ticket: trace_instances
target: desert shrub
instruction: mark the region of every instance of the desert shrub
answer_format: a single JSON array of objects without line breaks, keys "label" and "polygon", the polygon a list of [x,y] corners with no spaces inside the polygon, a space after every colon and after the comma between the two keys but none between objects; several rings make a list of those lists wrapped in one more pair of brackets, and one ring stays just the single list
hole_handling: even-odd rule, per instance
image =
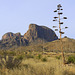
[{"label": "desert shrub", "polygon": [[13,56],[17,54],[13,51],[12,51],[8,53],[10,54],[8,55],[13,55]]},{"label": "desert shrub", "polygon": [[26,55],[26,58],[34,58],[34,56],[30,54]]},{"label": "desert shrub", "polygon": [[23,66],[27,69],[29,66],[29,64],[24,64]]},{"label": "desert shrub", "polygon": [[50,55],[47,56],[50,57]]},{"label": "desert shrub", "polygon": [[37,59],[41,59],[42,55],[40,53],[37,57]]},{"label": "desert shrub", "polygon": [[75,75],[75,73],[65,70],[63,73],[63,75]]},{"label": "desert shrub", "polygon": [[51,67],[50,66],[50,71],[49,69],[50,75],[55,75],[55,68]]},{"label": "desert shrub", "polygon": [[59,60],[61,57],[62,56],[56,56],[55,58]]},{"label": "desert shrub", "polygon": [[22,55],[20,55],[16,57],[17,59],[21,60],[25,57]]},{"label": "desert shrub", "polygon": [[45,57],[41,59],[43,60],[41,61],[46,62],[47,60],[47,58]]},{"label": "desert shrub", "polygon": [[0,60],[0,64],[1,68],[6,68],[11,69],[12,68],[19,67],[19,65],[20,65],[22,60],[20,60],[20,59],[9,56],[7,56],[1,59]]},{"label": "desert shrub", "polygon": [[14,51],[4,51],[3,50],[2,55],[6,56],[7,55],[15,56],[16,54],[16,52]]},{"label": "desert shrub", "polygon": [[3,51],[2,55],[6,56],[8,53],[7,51]]},{"label": "desert shrub", "polygon": [[67,63],[71,63],[75,64],[75,56],[69,56],[68,59]]}]

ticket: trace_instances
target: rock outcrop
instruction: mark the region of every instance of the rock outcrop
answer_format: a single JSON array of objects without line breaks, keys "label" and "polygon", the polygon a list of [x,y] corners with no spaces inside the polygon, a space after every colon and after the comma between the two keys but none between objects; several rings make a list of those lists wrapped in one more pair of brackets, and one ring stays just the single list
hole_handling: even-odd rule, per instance
[{"label": "rock outcrop", "polygon": [[5,34],[2,36],[2,39],[10,39],[16,37],[20,37],[21,35],[22,34],[18,33],[15,34],[11,32],[9,32]]},{"label": "rock outcrop", "polygon": [[23,46],[27,46],[28,43],[27,40],[26,41],[20,33],[13,34],[15,33],[9,32],[7,33],[2,36],[2,40],[0,40],[0,48],[3,49],[8,48],[6,49],[13,47]]},{"label": "rock outcrop", "polygon": [[[36,41],[34,40],[40,40],[40,43],[42,39],[43,40],[46,42],[50,42],[58,39],[58,38],[53,30],[47,27],[43,26],[39,26],[35,24],[30,24],[29,26],[29,30],[24,34],[24,38],[30,42]],[[37,42],[38,42],[39,41],[37,41]]]}]

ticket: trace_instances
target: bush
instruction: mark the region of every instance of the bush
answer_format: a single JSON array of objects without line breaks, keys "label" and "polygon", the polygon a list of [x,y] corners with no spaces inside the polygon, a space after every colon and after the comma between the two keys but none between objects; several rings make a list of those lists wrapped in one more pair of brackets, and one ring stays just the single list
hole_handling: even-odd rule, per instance
[{"label": "bush", "polygon": [[63,75],[75,75],[75,73],[73,73],[69,71],[65,70],[63,73]]},{"label": "bush", "polygon": [[34,56],[30,54],[26,55],[26,58],[34,58]]},{"label": "bush", "polygon": [[15,56],[17,54],[13,51],[12,51],[8,53],[10,54],[8,55],[11,55]]},{"label": "bush", "polygon": [[41,61],[46,62],[47,60],[47,58],[45,57],[41,59],[43,60]]},{"label": "bush", "polygon": [[67,63],[71,63],[75,64],[75,56],[69,56],[68,59]]},{"label": "bush", "polygon": [[7,55],[15,56],[16,54],[16,52],[14,51],[3,51],[3,53],[2,54],[6,56]]},{"label": "bush", "polygon": [[17,59],[21,60],[25,57],[21,55],[16,57],[18,58]]},{"label": "bush", "polygon": [[56,60],[57,58],[58,60],[62,57],[60,56],[56,56]]},{"label": "bush", "polygon": [[20,59],[9,56],[7,56],[1,59],[0,60],[0,64],[1,68],[6,68],[11,69],[17,67],[19,67],[20,63],[21,65],[21,60]]},{"label": "bush", "polygon": [[42,55],[40,54],[36,57],[39,59],[41,59]]}]

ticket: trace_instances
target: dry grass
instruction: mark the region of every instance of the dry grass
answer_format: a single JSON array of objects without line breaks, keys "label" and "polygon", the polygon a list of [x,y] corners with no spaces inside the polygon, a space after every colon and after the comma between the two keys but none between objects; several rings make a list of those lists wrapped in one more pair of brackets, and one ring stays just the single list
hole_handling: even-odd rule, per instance
[{"label": "dry grass", "polygon": [[62,66],[62,59],[59,60],[53,57],[49,57],[45,56],[47,57],[47,61],[45,62],[41,61],[41,59],[32,58],[28,59],[23,60],[25,59],[23,59],[20,67],[18,68],[8,69],[4,68],[0,70],[0,75],[75,75],[75,65],[72,64],[64,66],[63,64]]}]

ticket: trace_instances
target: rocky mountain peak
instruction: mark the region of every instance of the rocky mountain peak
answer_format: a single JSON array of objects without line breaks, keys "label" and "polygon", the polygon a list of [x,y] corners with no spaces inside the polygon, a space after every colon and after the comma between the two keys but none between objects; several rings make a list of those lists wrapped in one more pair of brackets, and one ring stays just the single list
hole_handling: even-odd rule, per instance
[{"label": "rocky mountain peak", "polygon": [[14,34],[15,33],[9,32],[5,34],[2,36],[2,39],[7,39],[15,37],[19,36],[17,37],[21,36],[21,32],[20,34],[19,32]]},{"label": "rocky mountain peak", "polygon": [[39,25],[35,24],[30,24],[29,27],[29,29],[35,28]]},{"label": "rocky mountain peak", "polygon": [[41,41],[42,40],[46,40],[44,41],[48,42],[58,39],[58,38],[53,30],[45,26],[41,26],[34,24],[30,24],[29,27],[28,31],[24,34],[24,38],[28,40],[30,42],[34,41],[39,39]]},{"label": "rocky mountain peak", "polygon": [[2,36],[2,39],[8,39],[14,35],[12,32],[9,32],[5,34]]}]

